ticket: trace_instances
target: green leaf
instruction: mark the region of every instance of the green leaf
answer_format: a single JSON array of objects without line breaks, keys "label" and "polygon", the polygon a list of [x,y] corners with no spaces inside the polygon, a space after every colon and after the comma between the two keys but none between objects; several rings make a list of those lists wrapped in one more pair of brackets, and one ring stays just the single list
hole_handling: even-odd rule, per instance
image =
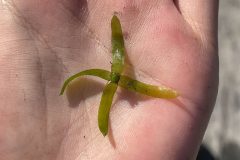
[{"label": "green leaf", "polygon": [[114,94],[115,94],[118,85],[128,90],[136,92],[153,97],[162,98],[175,98],[179,95],[176,91],[169,88],[156,86],[144,83],[133,79],[127,76],[121,75],[124,69],[125,53],[124,41],[120,22],[117,16],[115,15],[111,19],[112,39],[112,59],[113,59],[111,67],[111,72],[101,69],[91,69],[80,72],[70,77],[65,81],[61,90],[60,95],[62,95],[69,83],[75,79],[85,75],[90,75],[99,77],[111,82],[105,86],[102,96],[99,109],[98,116],[98,122],[99,128],[102,134],[106,136],[108,132],[108,125],[110,109],[112,104]]},{"label": "green leaf", "polygon": [[179,95],[175,90],[165,87],[161,87],[148,84],[135,80],[127,76],[122,75],[119,81],[118,85],[128,90],[133,91],[146,95],[153,97],[160,98],[167,98],[165,99],[175,98]]},{"label": "green leaf", "polygon": [[[153,97],[162,98],[176,98],[179,94],[175,90],[165,87],[161,87],[148,84],[133,79],[127,76],[123,75],[121,75],[120,78],[118,85],[128,90],[133,91],[146,95]],[[104,79],[110,82],[111,72],[101,69],[90,69],[78,73],[70,77],[65,81],[60,93],[61,96],[64,92],[68,84],[75,79],[80,77],[86,75],[96,76]]]},{"label": "green leaf", "polygon": [[104,79],[109,81],[110,79],[111,73],[108,71],[101,69],[88,69],[90,70],[85,70],[78,73],[70,77],[66,80],[65,81],[61,90],[60,94],[61,96],[64,92],[68,84],[75,79],[80,77],[81,76],[87,75],[96,76]]},{"label": "green leaf", "polygon": [[125,56],[124,51],[125,53],[124,42],[121,25],[119,20],[117,16],[114,15],[112,18],[111,22],[112,36],[112,60],[111,72],[117,74],[121,74],[124,68],[124,64]]},{"label": "green leaf", "polygon": [[98,113],[98,125],[101,132],[104,136],[106,136],[108,132],[108,128],[109,114],[112,103],[113,97],[115,93],[118,86],[116,83],[111,82],[107,84],[104,89],[103,92],[101,99],[100,105]]}]

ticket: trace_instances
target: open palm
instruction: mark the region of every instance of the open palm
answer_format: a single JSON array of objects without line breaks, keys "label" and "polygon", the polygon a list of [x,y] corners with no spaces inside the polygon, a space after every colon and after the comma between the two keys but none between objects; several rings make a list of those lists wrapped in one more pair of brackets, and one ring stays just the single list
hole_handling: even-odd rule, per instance
[{"label": "open palm", "polygon": [[[218,81],[217,30],[217,0],[212,0],[208,2],[183,0],[175,1],[170,0],[114,1],[73,0],[31,1],[10,0],[1,4],[0,15],[0,62],[1,66],[0,97],[0,154],[3,159],[38,159],[51,160],[92,159],[96,160],[107,159],[141,159],[145,160],[172,159],[191,159],[195,157],[215,101]],[[111,37],[110,20],[115,11],[122,22],[127,58],[125,74],[147,83],[167,86],[177,90],[182,95],[174,100],[168,100],[151,98],[120,89],[115,96],[110,115],[110,133],[104,138],[98,129],[97,122],[97,113],[103,88],[106,82],[92,77],[83,78],[73,82],[68,88],[66,96],[59,96],[59,92],[64,79],[73,74],[82,70],[94,68],[99,68],[110,70],[111,54]]]}]

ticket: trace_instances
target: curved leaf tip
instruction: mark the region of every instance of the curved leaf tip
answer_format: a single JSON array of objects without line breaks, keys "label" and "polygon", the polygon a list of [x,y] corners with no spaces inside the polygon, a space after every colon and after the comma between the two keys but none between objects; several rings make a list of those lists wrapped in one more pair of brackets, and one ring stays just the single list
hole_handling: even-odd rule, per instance
[{"label": "curved leaf tip", "polygon": [[66,88],[69,84],[69,83],[77,78],[78,78],[85,75],[97,76],[98,77],[104,79],[108,81],[111,79],[111,73],[109,71],[101,69],[88,69],[90,70],[85,70],[73,75],[74,76],[71,76],[67,79],[65,81],[62,87],[59,95],[62,95],[64,92]]}]

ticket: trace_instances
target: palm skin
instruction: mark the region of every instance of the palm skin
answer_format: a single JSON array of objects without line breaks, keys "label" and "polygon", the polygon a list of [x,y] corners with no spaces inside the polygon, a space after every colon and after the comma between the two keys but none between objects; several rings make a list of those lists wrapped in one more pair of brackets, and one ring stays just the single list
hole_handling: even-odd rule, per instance
[{"label": "palm skin", "polygon": [[[0,154],[5,160],[26,159],[62,160],[89,159],[100,160],[104,159],[155,160],[161,159],[178,160],[194,159],[209,119],[216,96],[218,80],[217,33],[217,1],[212,1],[207,4],[198,3],[190,5],[183,1],[174,2],[169,0],[117,1],[79,1],[75,0],[65,1],[46,1],[16,0],[2,4],[0,22],[5,22],[0,24],[0,48],[1,56],[0,60],[1,68],[0,95],[1,99],[0,106]],[[97,122],[97,113],[103,87],[106,82],[93,78],[85,79],[74,82],[69,88],[65,96],[58,96],[62,84],[65,78],[79,71],[92,68],[100,68],[110,70],[111,52],[111,38],[110,21],[115,10],[119,14],[125,38],[125,45],[128,57],[125,73],[132,76],[141,81],[157,85],[164,85],[176,89],[182,95],[175,100],[169,100],[150,98],[122,90],[117,91],[110,115],[110,130],[108,135],[104,138],[98,129]],[[200,9],[203,13],[197,12]]]}]

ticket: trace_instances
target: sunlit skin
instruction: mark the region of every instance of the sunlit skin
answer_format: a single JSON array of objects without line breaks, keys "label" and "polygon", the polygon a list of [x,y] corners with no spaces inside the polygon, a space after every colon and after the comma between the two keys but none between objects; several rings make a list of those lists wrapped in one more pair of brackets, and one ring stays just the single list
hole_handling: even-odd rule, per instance
[{"label": "sunlit skin", "polygon": [[100,130],[105,137],[108,132],[108,125],[110,109],[112,104],[113,98],[119,83],[121,87],[129,90],[144,94],[150,96],[160,98],[175,98],[179,95],[175,90],[168,88],[155,86],[138,81],[131,78],[127,76],[121,75],[124,69],[125,53],[124,41],[120,21],[115,14],[111,20],[112,38],[112,58],[111,73],[105,70],[97,69],[93,69],[82,71],[66,79],[61,89],[60,95],[63,94],[67,86],[70,82],[79,77],[85,75],[90,75],[99,77],[109,81],[106,85],[103,92],[98,113],[98,125]]},{"label": "sunlit skin", "polygon": [[[0,3],[0,99],[0,159],[9,160],[109,160],[185,160],[194,159],[210,117],[217,93],[218,79],[217,30],[217,1],[187,0],[146,0],[134,1],[122,0],[118,1],[106,0],[96,1],[70,0],[40,0],[14,0],[6,7],[8,0]],[[130,92],[119,85],[115,94],[111,108],[108,135],[104,137],[98,127],[98,110],[104,88],[107,81],[93,76],[84,76],[73,81],[66,91],[64,96],[59,96],[59,91],[65,79],[75,73],[89,69],[99,68],[110,71],[112,59],[111,52],[111,33],[110,24],[114,11],[119,12],[118,16],[121,21],[126,51],[124,72],[122,74],[148,84],[171,87],[180,93],[179,97],[173,100],[148,97],[134,92]]]}]

